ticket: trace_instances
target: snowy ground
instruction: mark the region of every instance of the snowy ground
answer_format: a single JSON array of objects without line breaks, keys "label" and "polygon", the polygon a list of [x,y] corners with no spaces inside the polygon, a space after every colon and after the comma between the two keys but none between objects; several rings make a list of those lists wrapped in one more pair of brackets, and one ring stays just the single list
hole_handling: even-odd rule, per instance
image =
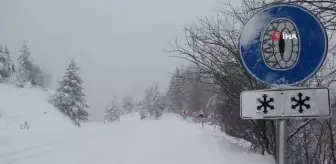
[{"label": "snowy ground", "polygon": [[[209,127],[202,128],[199,124],[190,123],[186,121],[179,120],[176,115],[164,115],[161,120],[140,120],[137,114],[122,117],[121,121],[110,124],[94,123],[88,123],[81,128],[77,128],[73,125],[55,109],[46,102],[48,93],[40,89],[20,89],[13,87],[0,84],[0,114],[0,164],[275,164],[271,158],[251,153],[245,149],[232,143],[230,139],[226,139],[222,133],[214,132],[213,128]],[[24,122],[28,122],[32,128],[22,130],[20,127]]]},{"label": "snowy ground", "polygon": [[119,122],[112,124],[88,124],[84,127],[80,129],[71,128],[65,129],[36,131],[32,130],[28,131],[19,131],[15,134],[1,134],[0,161],[1,164],[159,164],[253,164],[273,164],[271,158],[250,153],[245,149],[233,144],[227,140],[219,133],[214,132],[211,128],[207,129],[202,129],[200,125],[188,123],[180,120],[176,120],[176,116],[166,116],[161,120],[147,120],[143,121],[139,120],[138,116],[127,116]]},{"label": "snowy ground", "polygon": [[20,126],[25,124],[26,121],[29,126],[33,127],[34,129],[38,129],[42,130],[46,128],[59,128],[62,126],[68,127],[69,126],[73,126],[70,121],[66,118],[56,109],[51,105],[48,102],[51,94],[39,88],[18,88],[12,85],[8,84],[0,84],[0,131],[13,131],[20,130]]}]

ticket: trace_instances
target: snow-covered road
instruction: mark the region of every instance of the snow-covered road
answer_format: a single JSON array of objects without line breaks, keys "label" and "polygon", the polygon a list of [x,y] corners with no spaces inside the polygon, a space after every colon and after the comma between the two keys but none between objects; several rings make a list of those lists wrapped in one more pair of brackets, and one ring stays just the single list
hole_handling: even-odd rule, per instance
[{"label": "snow-covered road", "polygon": [[233,144],[224,138],[222,134],[214,132],[212,129],[202,129],[200,125],[194,124],[179,120],[174,116],[166,116],[161,120],[141,120],[137,116],[126,116],[119,122],[111,124],[90,123],[81,128],[65,127],[61,129],[37,130],[32,129],[28,130],[9,131],[5,133],[1,132],[0,137],[0,164],[274,164],[270,158],[250,153],[246,150]]}]

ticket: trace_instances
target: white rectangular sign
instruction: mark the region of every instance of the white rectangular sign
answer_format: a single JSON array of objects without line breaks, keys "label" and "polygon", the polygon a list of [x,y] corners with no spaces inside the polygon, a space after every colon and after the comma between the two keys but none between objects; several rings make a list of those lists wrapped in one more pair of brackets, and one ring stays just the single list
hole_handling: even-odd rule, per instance
[{"label": "white rectangular sign", "polygon": [[242,92],[240,98],[241,102],[240,111],[242,119],[272,119],[291,118],[300,117],[298,118],[311,117],[331,117],[330,99],[329,88],[293,88],[291,89],[282,89],[262,90],[246,91]]}]

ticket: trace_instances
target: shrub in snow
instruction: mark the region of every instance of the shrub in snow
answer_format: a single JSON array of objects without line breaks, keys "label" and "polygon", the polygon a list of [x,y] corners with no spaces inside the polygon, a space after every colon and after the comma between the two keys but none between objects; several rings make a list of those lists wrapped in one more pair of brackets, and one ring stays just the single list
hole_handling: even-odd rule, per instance
[{"label": "shrub in snow", "polygon": [[29,122],[25,122],[22,126],[21,124],[21,129],[30,129],[30,127],[28,123]]}]

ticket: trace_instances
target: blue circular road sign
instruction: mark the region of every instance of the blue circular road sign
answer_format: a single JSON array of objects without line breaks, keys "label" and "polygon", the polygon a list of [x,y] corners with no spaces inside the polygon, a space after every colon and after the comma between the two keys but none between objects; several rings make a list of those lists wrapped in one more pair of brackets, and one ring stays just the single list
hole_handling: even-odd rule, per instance
[{"label": "blue circular road sign", "polygon": [[277,4],[266,7],[254,15],[245,25],[240,37],[240,55],[244,66],[254,78],[268,85],[279,85],[283,84],[292,85],[298,84],[312,77],[320,68],[323,64],[326,58],[328,47],[328,39],[327,34],[323,25],[310,11],[300,6],[289,4]]}]

